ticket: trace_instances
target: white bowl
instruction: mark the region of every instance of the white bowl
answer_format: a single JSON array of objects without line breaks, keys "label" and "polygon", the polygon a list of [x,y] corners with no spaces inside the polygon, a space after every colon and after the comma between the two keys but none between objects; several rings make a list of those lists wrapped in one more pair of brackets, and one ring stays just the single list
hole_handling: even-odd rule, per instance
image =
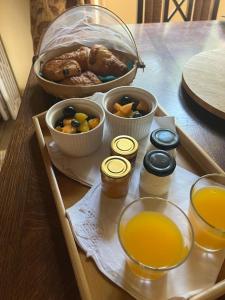
[{"label": "white bowl", "polygon": [[[145,90],[140,88],[127,86],[118,87],[111,90],[104,95],[103,100],[103,106],[105,110],[108,130],[109,130],[112,137],[114,137],[123,134],[128,135],[133,137],[137,140],[140,140],[148,135],[153,118],[157,107],[157,101],[153,95]],[[144,116],[137,118],[129,118],[121,117],[114,115],[111,111],[114,103],[118,101],[121,97],[126,95],[130,96],[138,100],[142,100],[146,102],[149,106],[149,113]]]},{"label": "white bowl", "polygon": [[[92,153],[97,150],[101,143],[103,135],[103,129],[105,117],[105,113],[101,106],[94,102],[86,98],[72,98],[57,103],[50,108],[47,113],[45,119],[53,139],[56,143],[62,152],[67,155],[77,157],[86,156]],[[77,111],[86,113],[94,115],[100,118],[100,122],[98,126],[91,130],[87,132],[74,134],[63,133],[58,131],[54,128],[56,121],[62,117],[62,112],[64,108],[73,105]]]}]

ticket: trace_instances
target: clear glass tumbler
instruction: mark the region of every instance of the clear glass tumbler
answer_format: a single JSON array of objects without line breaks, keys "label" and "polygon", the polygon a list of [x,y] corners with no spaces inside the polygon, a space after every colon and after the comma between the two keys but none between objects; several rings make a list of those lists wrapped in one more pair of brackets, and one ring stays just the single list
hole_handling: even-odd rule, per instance
[{"label": "clear glass tumbler", "polygon": [[132,271],[138,276],[145,280],[152,280],[160,278],[169,270],[176,268],[186,260],[189,255],[193,245],[193,230],[188,218],[182,210],[175,204],[167,200],[155,197],[145,197],[137,200],[128,205],[123,211],[120,217],[118,227],[118,235],[120,243],[127,257],[127,264]]},{"label": "clear glass tumbler", "polygon": [[194,231],[195,238],[195,242],[198,246],[207,251],[213,252],[225,249],[225,174],[209,174],[199,178],[192,186],[190,193],[190,197],[189,218],[192,224]]}]

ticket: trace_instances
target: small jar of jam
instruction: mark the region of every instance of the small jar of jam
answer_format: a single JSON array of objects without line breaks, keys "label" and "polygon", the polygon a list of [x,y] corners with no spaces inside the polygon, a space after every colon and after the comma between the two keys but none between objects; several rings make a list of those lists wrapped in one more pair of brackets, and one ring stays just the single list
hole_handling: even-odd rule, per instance
[{"label": "small jar of jam", "polygon": [[129,183],[131,172],[131,165],[129,161],[125,158],[118,156],[111,156],[102,161],[101,168],[100,167],[101,173],[102,186],[102,190],[108,197],[115,198],[120,198],[126,196],[126,195],[128,191]]},{"label": "small jar of jam", "polygon": [[175,132],[169,129],[157,129],[153,131],[152,132],[150,136],[150,144],[148,148],[148,151],[159,149],[159,150],[163,150],[167,151],[174,157],[176,157],[176,149],[179,144],[179,135]]},{"label": "small jar of jam", "polygon": [[141,170],[140,181],[140,192],[149,195],[161,196],[167,193],[170,185],[172,174],[176,166],[176,162],[173,156],[171,156],[168,152],[161,150],[154,150],[146,153],[143,161],[143,165]]},{"label": "small jar of jam", "polygon": [[114,138],[111,143],[111,155],[115,155],[124,157],[125,158],[131,162],[132,167],[134,166],[138,150],[138,142],[132,137],[125,135],[121,135]]}]

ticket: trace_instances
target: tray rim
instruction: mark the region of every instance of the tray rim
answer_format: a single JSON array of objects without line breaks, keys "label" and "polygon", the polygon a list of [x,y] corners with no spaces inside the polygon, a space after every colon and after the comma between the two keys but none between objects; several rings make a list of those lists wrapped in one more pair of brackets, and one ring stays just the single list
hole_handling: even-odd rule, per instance
[{"label": "tray rim", "polygon": [[[66,211],[56,178],[51,160],[50,159],[39,120],[39,118],[45,116],[46,111],[32,117],[38,142],[48,178],[55,202],[63,233],[65,239],[71,262],[77,283],[82,300],[94,300],[92,296],[81,260],[80,256],[68,218],[66,216]],[[225,174],[224,170],[190,137],[176,124],[176,129],[179,134],[181,143],[185,149],[189,148],[188,152],[194,161],[197,161],[200,166],[205,172],[214,173],[221,173]],[[225,279],[211,287],[188,299],[191,300],[203,300],[207,298],[209,300],[219,296],[225,293]],[[156,112],[156,116],[168,116],[165,110],[159,105]]]}]

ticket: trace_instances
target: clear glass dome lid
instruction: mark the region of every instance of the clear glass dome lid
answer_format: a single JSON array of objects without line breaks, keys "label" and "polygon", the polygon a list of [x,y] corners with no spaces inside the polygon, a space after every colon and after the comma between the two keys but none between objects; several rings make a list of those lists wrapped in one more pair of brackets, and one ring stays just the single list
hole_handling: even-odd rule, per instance
[{"label": "clear glass dome lid", "polygon": [[141,61],[139,58],[136,44],[132,35],[128,27],[119,17],[109,10],[103,7],[95,5],[80,5],[67,10],[59,16],[51,23],[42,37],[39,48],[39,55],[60,47],[66,47],[78,44],[84,45],[89,47],[95,44],[101,44],[110,49],[114,49],[134,56],[141,65]]}]

